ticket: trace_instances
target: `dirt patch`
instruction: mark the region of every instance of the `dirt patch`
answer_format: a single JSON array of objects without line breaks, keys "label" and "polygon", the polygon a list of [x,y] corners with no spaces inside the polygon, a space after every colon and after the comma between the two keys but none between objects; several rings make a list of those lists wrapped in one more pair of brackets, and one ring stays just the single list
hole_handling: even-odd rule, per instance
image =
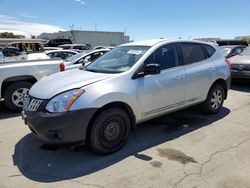
[{"label": "dirt patch", "polygon": [[180,163],[186,165],[184,164],[193,163],[197,163],[197,161],[193,158],[180,151],[173,149],[157,149],[158,153],[159,156],[162,157],[168,158],[170,160],[176,161]]},{"label": "dirt patch", "polygon": [[162,164],[161,162],[157,161],[154,161],[150,162],[150,165],[156,168],[161,168]]}]

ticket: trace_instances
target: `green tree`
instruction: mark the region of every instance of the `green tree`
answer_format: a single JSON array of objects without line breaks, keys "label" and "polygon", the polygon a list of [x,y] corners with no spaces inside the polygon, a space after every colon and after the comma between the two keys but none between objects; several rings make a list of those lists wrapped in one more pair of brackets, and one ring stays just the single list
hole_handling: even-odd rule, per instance
[{"label": "green tree", "polygon": [[0,38],[19,38],[17,39],[25,38],[25,36],[21,35],[16,35],[11,32],[2,32],[4,33],[0,33]]},{"label": "green tree", "polygon": [[247,43],[250,44],[250,37],[247,37],[242,40],[249,42]]}]

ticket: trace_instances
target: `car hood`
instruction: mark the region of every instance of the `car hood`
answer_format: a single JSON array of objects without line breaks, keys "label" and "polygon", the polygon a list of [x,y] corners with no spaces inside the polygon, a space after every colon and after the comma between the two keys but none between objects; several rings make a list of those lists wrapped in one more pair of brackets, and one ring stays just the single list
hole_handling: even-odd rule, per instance
[{"label": "car hood", "polygon": [[116,74],[111,74],[95,73],[82,70],[78,69],[74,69],[74,70],[67,71],[54,74],[43,78],[35,84],[33,86],[30,90],[29,93],[31,96],[40,99],[50,99],[56,95],[69,90],[83,87],[102,80],[107,79],[114,76]]},{"label": "car hood", "polygon": [[229,58],[229,61],[233,64],[250,64],[250,55],[239,55],[235,56],[231,58]]}]

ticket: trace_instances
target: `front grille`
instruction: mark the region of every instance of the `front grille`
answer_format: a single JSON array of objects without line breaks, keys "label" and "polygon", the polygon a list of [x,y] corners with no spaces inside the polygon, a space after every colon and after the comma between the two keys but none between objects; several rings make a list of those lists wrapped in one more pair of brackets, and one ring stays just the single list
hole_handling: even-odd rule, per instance
[{"label": "front grille", "polygon": [[241,71],[250,71],[250,65],[248,64],[232,64],[232,70]]},{"label": "front grille", "polygon": [[27,111],[31,111],[32,112],[37,111],[37,110],[43,101],[44,100],[33,99],[35,98],[31,99],[29,104],[27,108]]}]

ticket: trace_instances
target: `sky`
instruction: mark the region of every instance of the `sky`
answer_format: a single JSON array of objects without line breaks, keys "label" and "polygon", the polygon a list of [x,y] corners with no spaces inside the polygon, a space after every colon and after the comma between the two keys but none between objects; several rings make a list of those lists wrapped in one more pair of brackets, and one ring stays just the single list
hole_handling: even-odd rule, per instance
[{"label": "sky", "polygon": [[209,37],[217,37],[227,39],[243,35],[250,35],[250,0],[156,0],[125,0],[121,1],[117,0],[0,0],[0,32],[8,31],[27,36],[38,35],[44,32],[54,32],[73,29],[82,30],[115,31],[125,32],[134,41],[157,38],[178,38],[187,39]]}]

